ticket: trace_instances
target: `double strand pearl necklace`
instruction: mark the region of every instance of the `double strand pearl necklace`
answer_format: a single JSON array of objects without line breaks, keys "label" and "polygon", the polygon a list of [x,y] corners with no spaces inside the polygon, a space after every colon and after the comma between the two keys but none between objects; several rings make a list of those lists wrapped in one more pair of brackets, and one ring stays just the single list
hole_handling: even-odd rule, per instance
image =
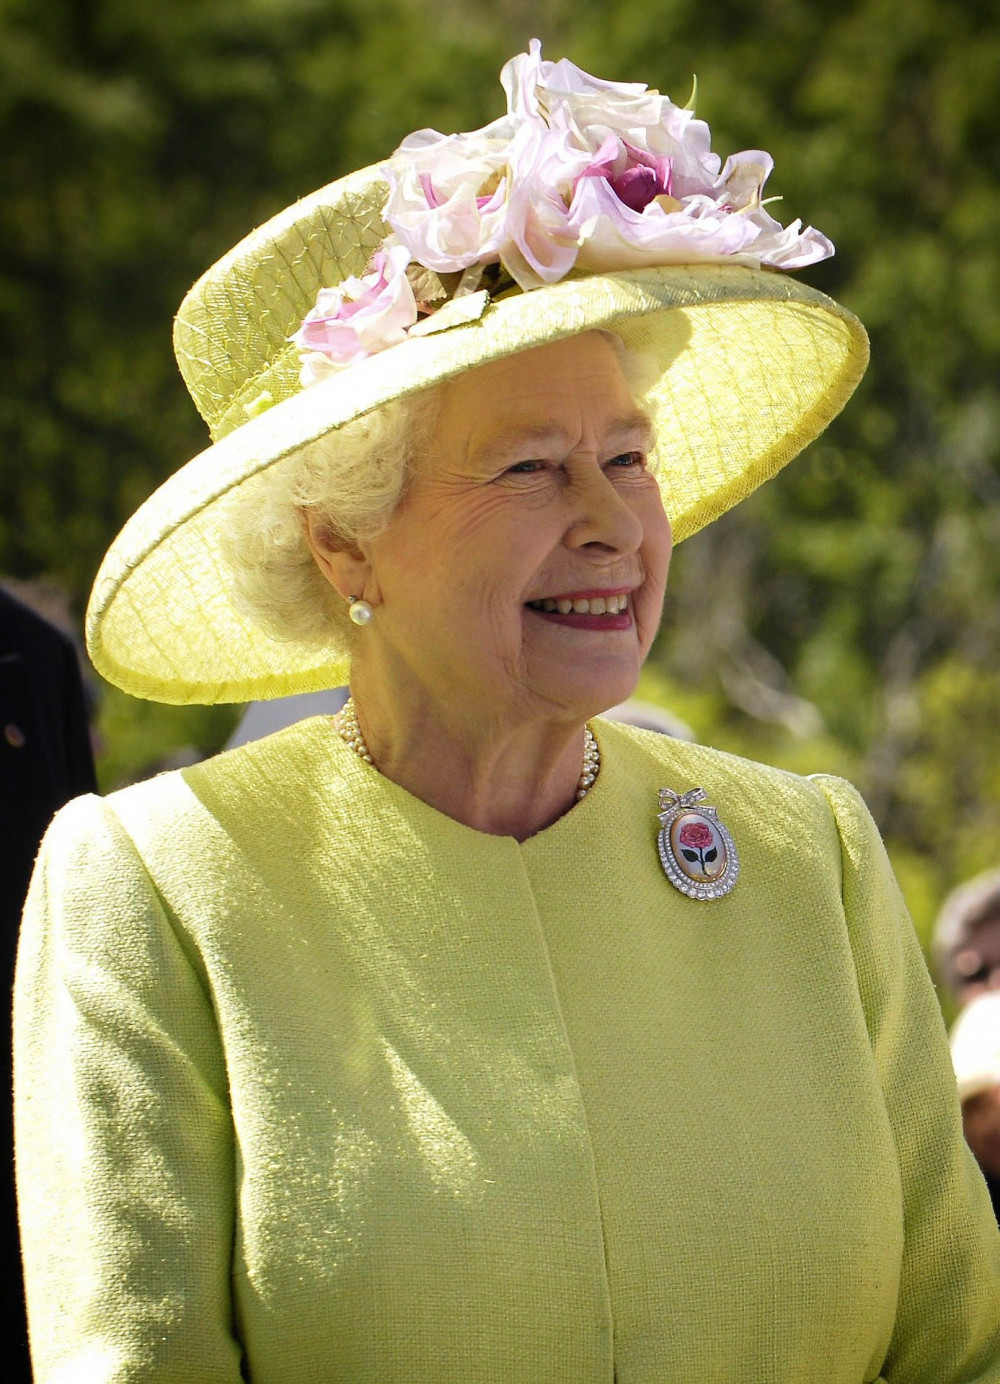
[{"label": "double strand pearl necklace", "polygon": [[[333,719],[336,731],[349,747],[365,762],[374,766],[373,759],[362,734],[353,697],[349,699]],[[601,759],[598,743],[589,725],[585,725],[584,731],[585,741],[583,767],[574,797],[578,801],[585,797],[599,774]]]}]

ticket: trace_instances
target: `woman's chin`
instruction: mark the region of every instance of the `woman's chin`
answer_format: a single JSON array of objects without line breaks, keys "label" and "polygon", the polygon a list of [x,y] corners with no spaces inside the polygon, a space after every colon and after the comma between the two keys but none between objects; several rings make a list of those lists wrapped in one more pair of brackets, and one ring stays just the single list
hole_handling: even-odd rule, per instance
[{"label": "woman's chin", "polygon": [[[527,664],[530,682],[537,689],[544,685],[555,694],[554,699],[561,705],[574,704],[602,710],[626,700],[635,691],[642,660],[635,624],[630,615],[624,629],[599,630],[549,625],[529,642]],[[586,714],[596,714],[591,708]]]},{"label": "woman's chin", "polygon": [[598,668],[593,667],[553,670],[545,677],[532,677],[533,688],[547,703],[557,706],[583,721],[625,701],[635,693],[639,671],[637,663],[633,660],[625,666]]}]

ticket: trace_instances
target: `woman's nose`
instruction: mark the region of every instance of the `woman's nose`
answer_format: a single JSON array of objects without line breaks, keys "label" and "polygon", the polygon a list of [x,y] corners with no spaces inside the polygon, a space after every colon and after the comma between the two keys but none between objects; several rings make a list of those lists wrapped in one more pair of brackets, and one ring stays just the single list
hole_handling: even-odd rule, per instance
[{"label": "woman's nose", "polygon": [[625,498],[602,468],[595,465],[579,472],[572,479],[569,490],[574,512],[565,539],[568,546],[575,548],[596,544],[615,552],[634,552],[640,547],[643,536],[642,524]]}]

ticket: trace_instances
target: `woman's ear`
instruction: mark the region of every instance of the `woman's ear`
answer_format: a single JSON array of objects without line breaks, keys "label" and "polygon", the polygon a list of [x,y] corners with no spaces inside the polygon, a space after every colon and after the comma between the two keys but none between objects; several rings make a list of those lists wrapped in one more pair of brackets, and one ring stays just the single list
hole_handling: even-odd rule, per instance
[{"label": "woman's ear", "polygon": [[332,531],[328,522],[311,508],[305,507],[299,511],[304,537],[313,557],[323,576],[345,600],[354,597],[364,597],[372,579],[372,570],[368,556],[358,547],[347,544]]}]

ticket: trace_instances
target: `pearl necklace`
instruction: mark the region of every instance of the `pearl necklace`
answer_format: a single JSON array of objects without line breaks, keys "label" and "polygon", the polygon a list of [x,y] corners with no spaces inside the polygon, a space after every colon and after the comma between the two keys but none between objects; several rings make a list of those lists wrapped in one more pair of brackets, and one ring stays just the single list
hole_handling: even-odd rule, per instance
[{"label": "pearl necklace", "polygon": [[[338,734],[353,751],[365,762],[374,766],[373,759],[362,734],[353,697],[349,699],[333,719],[335,728]],[[601,756],[597,741],[589,725],[584,726],[585,743],[583,768],[579,778],[575,796],[577,801],[582,800],[587,794],[600,772]]]}]

